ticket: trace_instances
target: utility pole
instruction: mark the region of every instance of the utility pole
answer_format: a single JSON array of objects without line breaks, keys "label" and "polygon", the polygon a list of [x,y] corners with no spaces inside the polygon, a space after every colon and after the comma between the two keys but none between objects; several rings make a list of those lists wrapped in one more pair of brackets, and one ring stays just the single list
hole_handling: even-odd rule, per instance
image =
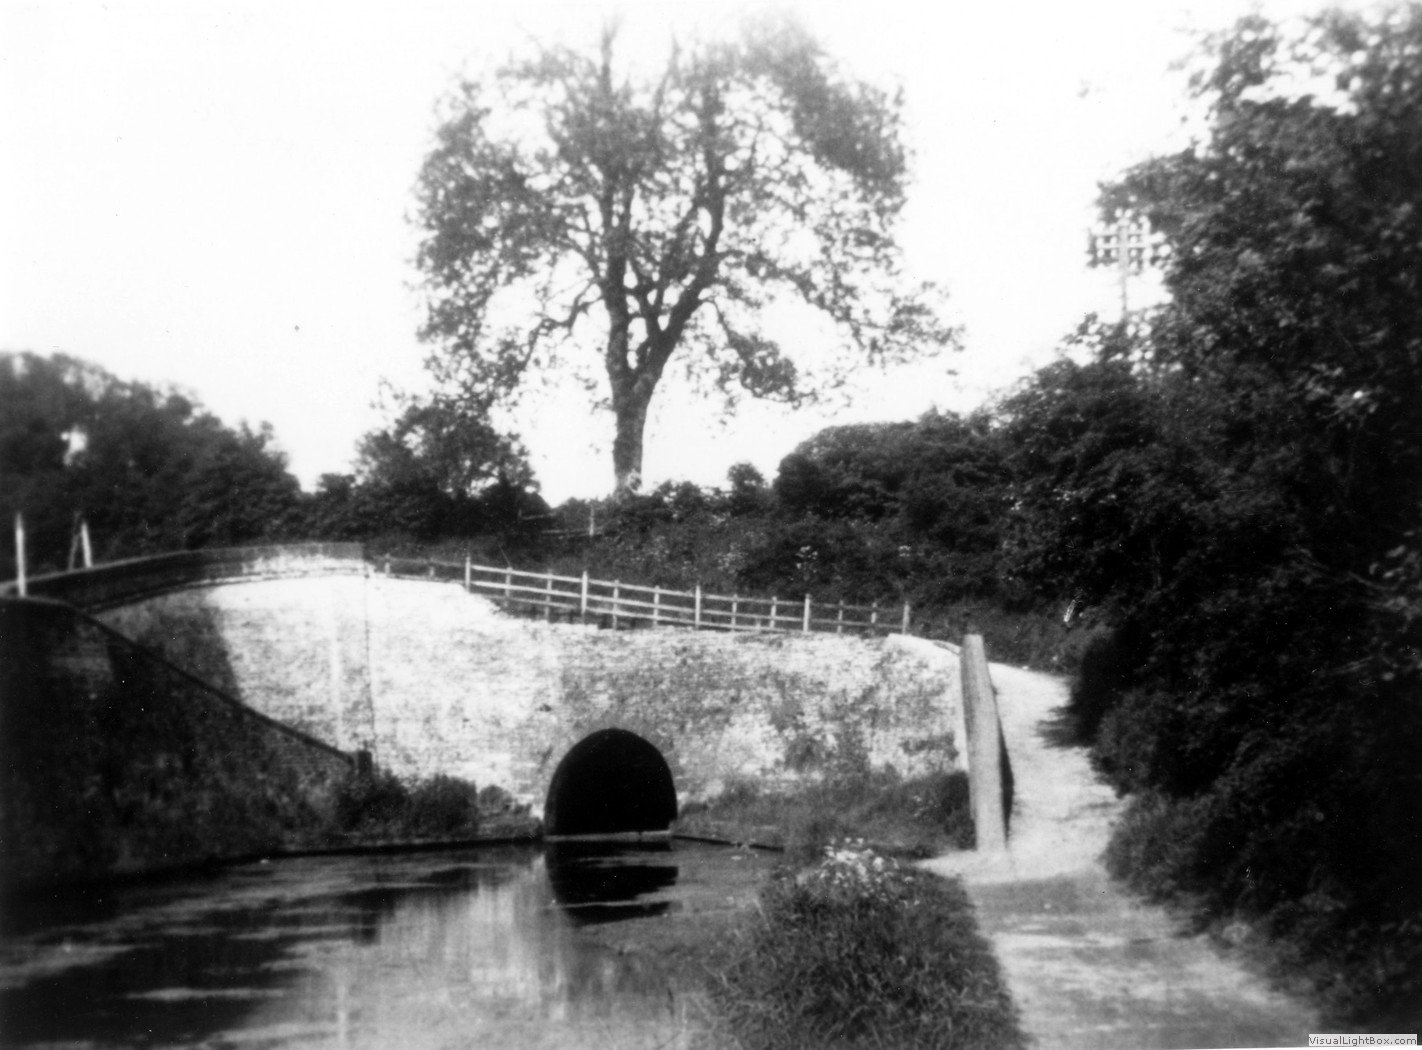
[{"label": "utility pole", "polygon": [[1169,254],[1169,247],[1162,235],[1151,231],[1149,221],[1144,217],[1123,209],[1115,212],[1107,223],[1088,232],[1089,265],[1093,267],[1114,266],[1119,274],[1120,318],[1123,323],[1129,317],[1129,283],[1131,278],[1142,275],[1147,267],[1159,266]]}]

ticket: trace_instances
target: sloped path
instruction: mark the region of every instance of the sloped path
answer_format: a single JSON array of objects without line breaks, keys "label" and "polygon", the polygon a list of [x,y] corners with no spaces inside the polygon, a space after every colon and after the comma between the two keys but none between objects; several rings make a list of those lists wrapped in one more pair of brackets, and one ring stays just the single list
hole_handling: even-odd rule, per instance
[{"label": "sloped path", "polygon": [[994,664],[991,671],[1016,785],[1008,851],[995,855],[955,854],[924,862],[931,871],[960,875],[978,910],[980,926],[993,943],[1028,1032],[1039,1050],[1304,1046],[1320,1022],[1311,1006],[1276,991],[1201,935],[1186,935],[1163,909],[1145,904],[1107,876],[1100,857],[1123,803],[1093,772],[1083,749],[1060,744],[1059,721],[1066,699],[1066,684],[1059,678]]}]

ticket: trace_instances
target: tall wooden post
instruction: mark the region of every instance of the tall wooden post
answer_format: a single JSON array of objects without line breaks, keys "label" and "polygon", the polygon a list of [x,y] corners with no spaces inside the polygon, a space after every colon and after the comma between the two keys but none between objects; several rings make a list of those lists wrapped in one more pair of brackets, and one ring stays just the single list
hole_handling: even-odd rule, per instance
[{"label": "tall wooden post", "polygon": [[910,634],[910,604],[906,601],[904,605],[902,617],[902,633],[906,635]]},{"label": "tall wooden post", "polygon": [[772,595],[770,610],[770,627],[773,632],[776,628],[777,608],[777,598]]},{"label": "tall wooden post", "polygon": [[968,633],[964,638],[961,649],[962,690],[968,741],[970,800],[976,834],[976,850],[981,851],[1000,851],[1006,848],[1006,828],[1004,808],[1001,729],[982,636]]},{"label": "tall wooden post", "polygon": [[804,633],[810,632],[811,610],[811,596],[807,594],[804,600],[802,629]]},{"label": "tall wooden post", "polygon": [[464,572],[464,588],[466,593],[470,593],[472,589],[472,568],[470,556],[466,552]]},{"label": "tall wooden post", "polygon": [[659,624],[660,602],[660,591],[659,587],[654,587],[653,592],[653,598],[652,621],[654,627]]},{"label": "tall wooden post", "polygon": [[93,568],[93,556],[91,540],[88,524],[86,520],[81,519],[81,541],[83,556],[84,568]]},{"label": "tall wooden post", "polygon": [[16,512],[15,521],[16,577],[18,594],[21,598],[27,596],[27,583],[25,537],[22,515]]},{"label": "tall wooden post", "polygon": [[730,624],[732,631],[736,628],[737,624],[738,602],[738,596],[733,594],[731,601]]},{"label": "tall wooden post", "polygon": [[694,629],[701,629],[702,611],[702,592],[701,585],[697,584],[695,588],[694,597]]},{"label": "tall wooden post", "polygon": [[581,577],[580,610],[580,617],[585,622],[587,618],[589,590],[589,578],[587,570],[584,570]]},{"label": "tall wooden post", "polygon": [[612,588],[612,604],[611,625],[613,630],[618,629],[619,617],[620,593],[620,581],[614,580]]}]

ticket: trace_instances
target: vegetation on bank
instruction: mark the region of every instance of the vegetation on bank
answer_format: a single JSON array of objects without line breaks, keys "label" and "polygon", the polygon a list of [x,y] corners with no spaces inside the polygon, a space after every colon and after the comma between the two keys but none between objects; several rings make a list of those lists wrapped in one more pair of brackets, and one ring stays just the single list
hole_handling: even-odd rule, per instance
[{"label": "vegetation on bank", "polygon": [[747,1048],[894,1047],[1010,1050],[1025,1045],[995,957],[979,933],[962,887],[880,855],[859,842],[839,842],[802,868],[780,868],[762,892],[759,910],[732,941],[713,977],[714,1021],[730,1033],[736,1045]]},{"label": "vegetation on bank", "polygon": [[784,847],[792,858],[817,857],[829,842],[854,838],[889,856],[908,858],[932,857],[952,849],[972,849],[973,832],[966,774],[955,771],[905,779],[892,770],[865,771],[855,776],[831,776],[793,790],[767,790],[749,782],[733,783],[721,794],[705,803],[684,806],[678,828],[693,834],[700,832]]},{"label": "vegetation on bank", "polygon": [[445,774],[405,781],[389,771],[377,769],[352,772],[335,785],[326,808],[331,837],[336,841],[361,844],[418,842],[424,840],[463,840],[507,834],[532,835],[538,824],[528,815],[526,806],[518,806],[506,792],[494,785],[479,789],[473,783]]}]

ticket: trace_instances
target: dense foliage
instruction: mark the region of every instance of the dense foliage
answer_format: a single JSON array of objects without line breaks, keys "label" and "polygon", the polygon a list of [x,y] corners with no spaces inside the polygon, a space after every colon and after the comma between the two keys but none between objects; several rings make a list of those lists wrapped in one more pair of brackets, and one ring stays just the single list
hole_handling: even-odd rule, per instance
[{"label": "dense foliage", "polygon": [[[300,494],[269,429],[229,428],[181,394],[115,378],[96,366],[68,357],[23,353],[0,355],[0,510],[8,529],[16,511],[25,515],[31,572],[65,568],[74,554],[74,527],[79,516],[88,522],[98,560],[154,552],[257,541],[286,535],[299,519]],[[7,543],[0,576],[14,573],[13,549]]]},{"label": "dense foliage", "polygon": [[1208,137],[1188,151],[1142,164],[1106,192],[1105,206],[1142,210],[1171,242],[1170,302],[1132,332],[1095,333],[1099,360],[1088,367],[1058,366],[1008,408],[1008,428],[1020,435],[1038,532],[1025,543],[1036,578],[1100,604],[1116,631],[1079,685],[1076,701],[1103,768],[1137,800],[1112,849],[1117,868],[1155,892],[1191,895],[1209,915],[1258,918],[1355,1009],[1405,1011],[1422,997],[1422,783],[1415,759],[1422,741],[1422,555],[1422,294],[1422,10],[1413,8],[1371,23],[1353,17],[1325,16],[1297,40],[1254,18],[1214,42],[1197,90],[1209,105]]},{"label": "dense foliage", "polygon": [[[98,562],[166,551],[289,540],[375,540],[387,546],[483,535],[495,545],[517,539],[547,507],[539,497],[522,449],[509,438],[437,401],[407,403],[393,422],[363,439],[355,475],[325,475],[316,494],[303,494],[269,428],[228,427],[183,393],[117,378],[97,366],[64,355],[0,354],[0,509],[8,536],[16,512],[24,516],[28,570],[33,574],[80,564],[78,522],[86,522]],[[14,574],[14,546],[0,546],[0,578]]]}]

